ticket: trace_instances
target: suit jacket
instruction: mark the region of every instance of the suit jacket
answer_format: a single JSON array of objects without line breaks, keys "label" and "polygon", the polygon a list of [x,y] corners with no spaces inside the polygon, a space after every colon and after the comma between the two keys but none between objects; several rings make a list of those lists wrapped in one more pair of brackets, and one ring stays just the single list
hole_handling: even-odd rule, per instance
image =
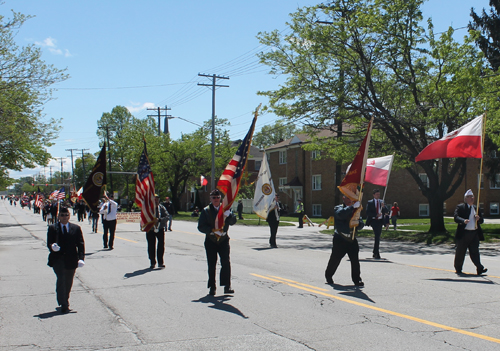
[{"label": "suit jacket", "polygon": [[[455,235],[455,240],[459,240],[463,237],[465,230],[466,224],[463,222],[469,218],[471,210],[465,203],[462,203],[457,206],[454,212],[454,219],[456,223],[458,223]],[[483,214],[477,210],[476,206],[473,206],[480,218],[477,223],[477,231],[479,239],[483,242],[484,238],[483,232],[480,225],[484,222]]]},{"label": "suit jacket", "polygon": [[[266,219],[267,222],[271,224],[274,224],[279,223],[279,219],[276,216],[276,212],[274,208],[271,210],[270,210]],[[278,206],[277,213],[278,211],[278,216],[281,216],[281,212],[283,209],[283,207],[281,203],[279,202],[277,202]]]},{"label": "suit jacket", "polygon": [[[63,234],[60,223],[58,222],[49,226],[47,234],[47,246],[50,252],[48,259],[48,265],[52,267],[55,261],[60,259],[64,260],[65,268],[68,269],[76,269],[78,266],[78,260],[84,260],[85,256],[85,248],[83,234],[81,228],[77,224],[68,223],[69,229],[68,234]],[[60,251],[54,252],[51,247],[53,243],[57,243],[60,247]]]},{"label": "suit jacket", "polygon": [[[198,227],[197,227],[199,231],[206,234],[206,238],[213,239],[214,235],[211,234],[215,226],[215,219],[216,221],[218,211],[216,209],[211,203],[201,211],[200,216],[198,222]],[[224,223],[223,231],[227,233],[230,225],[234,225],[237,221],[236,216],[231,213],[225,220],[225,225]],[[228,235],[223,236],[228,238]]]},{"label": "suit jacket", "polygon": [[[367,205],[366,214],[366,226],[370,226],[371,221],[376,217],[377,213],[374,199],[368,201]],[[384,203],[384,204],[381,209],[381,213],[384,215],[389,212]],[[379,201],[381,201],[380,198]]]}]

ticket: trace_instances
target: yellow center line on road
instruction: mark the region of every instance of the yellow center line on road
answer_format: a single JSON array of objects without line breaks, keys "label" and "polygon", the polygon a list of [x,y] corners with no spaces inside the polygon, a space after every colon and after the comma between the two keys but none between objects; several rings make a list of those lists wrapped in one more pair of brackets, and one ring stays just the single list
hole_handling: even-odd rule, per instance
[{"label": "yellow center line on road", "polygon": [[[134,243],[138,243],[138,241],[136,241],[128,239],[122,238],[118,236],[115,235],[116,240],[117,239],[120,239],[126,241]],[[98,230],[96,234],[103,234],[103,233],[99,231]]]},{"label": "yellow center line on road", "polygon": [[278,277],[267,276],[251,273],[253,276],[267,280],[273,281],[279,283],[313,293],[332,298],[344,302],[373,310],[402,318],[438,328],[449,331],[470,336],[500,344],[500,339],[487,336],[471,332],[457,328],[444,325],[408,315],[377,307],[328,293],[322,292],[326,289],[311,286],[287,279]]},{"label": "yellow center line on road", "polygon": [[[442,271],[455,273],[455,270],[444,269],[431,267],[415,265],[409,265],[407,266],[413,267],[426,269]],[[485,275],[481,277],[495,278],[500,279],[500,277],[498,276],[489,275]],[[471,273],[463,273],[464,275],[468,275],[477,276],[477,274]]]}]

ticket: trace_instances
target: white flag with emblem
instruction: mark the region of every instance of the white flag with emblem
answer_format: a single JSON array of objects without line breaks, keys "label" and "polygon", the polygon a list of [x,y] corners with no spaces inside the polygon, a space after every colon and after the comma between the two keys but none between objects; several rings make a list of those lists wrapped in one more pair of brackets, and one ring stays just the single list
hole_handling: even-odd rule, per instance
[{"label": "white flag with emblem", "polygon": [[275,207],[275,189],[273,184],[269,167],[266,154],[264,153],[263,159],[261,165],[256,185],[253,203],[253,211],[260,217],[264,219],[268,219],[267,218],[269,211]]}]

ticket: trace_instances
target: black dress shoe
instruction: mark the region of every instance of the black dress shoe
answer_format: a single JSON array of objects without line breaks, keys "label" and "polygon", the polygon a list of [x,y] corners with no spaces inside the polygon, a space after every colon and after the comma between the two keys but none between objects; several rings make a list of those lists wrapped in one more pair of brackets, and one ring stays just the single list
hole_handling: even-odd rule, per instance
[{"label": "black dress shoe", "polygon": [[155,265],[153,264],[148,268],[153,269],[155,268]]},{"label": "black dress shoe", "polygon": [[488,270],[488,269],[483,267],[481,270],[477,270],[477,275],[482,275],[482,274],[487,272]]},{"label": "black dress shoe", "polygon": [[362,281],[357,281],[359,282],[355,282],[354,285],[359,287],[363,287],[364,286],[364,282]]},{"label": "black dress shoe", "polygon": [[165,268],[165,265],[163,264],[159,264],[160,269],[161,268]]},{"label": "black dress shoe", "polygon": [[68,307],[61,307],[61,313],[64,314],[70,313],[72,310]]},{"label": "black dress shoe", "polygon": [[455,273],[459,275],[463,274],[462,271],[463,270],[456,270]]},{"label": "black dress shoe", "polygon": [[326,284],[333,285],[334,283],[333,279],[331,278],[326,278]]},{"label": "black dress shoe", "polygon": [[271,248],[278,248],[277,245],[270,245]]},{"label": "black dress shoe", "polygon": [[376,259],[381,259],[381,258],[380,254],[376,254],[374,253],[372,257]]},{"label": "black dress shoe", "polygon": [[216,288],[210,288],[209,293],[209,295],[214,296],[215,296],[216,292]]},{"label": "black dress shoe", "polygon": [[233,294],[234,292],[233,288],[232,290],[231,287],[225,287],[224,289],[224,293],[227,294]]}]

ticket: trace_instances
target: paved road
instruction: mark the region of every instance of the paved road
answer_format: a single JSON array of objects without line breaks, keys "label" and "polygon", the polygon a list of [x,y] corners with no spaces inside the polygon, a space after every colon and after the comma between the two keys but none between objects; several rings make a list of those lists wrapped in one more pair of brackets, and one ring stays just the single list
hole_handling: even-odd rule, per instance
[{"label": "paved road", "polygon": [[[138,224],[119,224],[114,251],[102,250],[101,235],[91,233],[88,223],[82,223],[87,251],[85,268],[78,269],[70,301],[75,313],[60,315],[56,310],[55,275],[47,265],[46,227],[39,216],[0,201],[0,350],[336,350],[500,350],[499,288],[500,280],[499,247],[494,245],[481,246],[482,259],[490,275],[479,277],[472,274],[458,277],[453,273],[453,247],[381,242],[382,260],[371,260],[372,239],[360,238],[361,270],[366,286],[360,289],[352,286],[349,261],[343,260],[334,278],[335,287],[325,286],[323,274],[331,247],[331,237],[318,233],[317,227],[281,227],[278,233],[278,249],[268,249],[268,228],[237,226],[230,229],[234,295],[206,296],[206,263],[202,235],[196,231],[196,223],[174,221],[173,231],[167,234],[166,269],[149,271],[145,234],[137,231]],[[473,273],[475,269],[468,258],[463,271]]]}]

